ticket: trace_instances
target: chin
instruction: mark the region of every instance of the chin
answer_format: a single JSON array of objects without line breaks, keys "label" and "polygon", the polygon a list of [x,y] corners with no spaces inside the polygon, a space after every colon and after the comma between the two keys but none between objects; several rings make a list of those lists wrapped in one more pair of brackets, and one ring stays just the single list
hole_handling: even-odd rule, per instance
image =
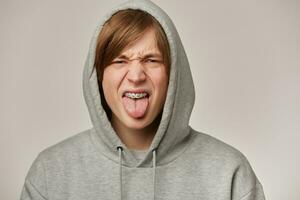
[{"label": "chin", "polygon": [[125,122],[126,126],[131,129],[138,130],[146,128],[149,124],[152,124],[148,122],[149,120],[148,118],[148,121],[146,117],[143,118],[139,118],[135,119],[136,118],[132,118],[125,120]]}]

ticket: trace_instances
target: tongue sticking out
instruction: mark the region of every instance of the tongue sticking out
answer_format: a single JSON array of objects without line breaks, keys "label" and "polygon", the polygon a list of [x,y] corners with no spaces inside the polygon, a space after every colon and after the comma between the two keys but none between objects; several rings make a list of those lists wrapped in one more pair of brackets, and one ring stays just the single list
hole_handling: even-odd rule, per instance
[{"label": "tongue sticking out", "polygon": [[136,100],[130,98],[125,96],[122,100],[123,104],[124,107],[126,111],[131,117],[138,118],[143,117],[145,114],[149,103],[149,99],[147,98],[136,99]]}]

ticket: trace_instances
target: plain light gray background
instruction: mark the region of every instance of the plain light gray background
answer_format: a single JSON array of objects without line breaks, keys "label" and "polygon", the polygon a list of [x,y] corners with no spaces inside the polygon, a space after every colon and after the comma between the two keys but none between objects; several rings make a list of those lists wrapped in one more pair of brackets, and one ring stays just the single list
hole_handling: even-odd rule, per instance
[{"label": "plain light gray background", "polygon": [[[245,1],[233,0],[193,1],[155,0],[172,18],[180,35],[190,62],[196,89],[196,102],[190,123],[195,129],[212,135],[237,148],[246,155],[263,185],[267,199],[278,200],[300,200],[300,176],[298,170],[300,166],[299,146],[300,134],[300,48],[300,10],[299,1],[265,1]],[[27,171],[38,153],[47,147],[81,131],[90,128],[91,124],[82,92],[82,72],[91,36],[101,16],[109,9],[123,1],[103,1],[99,0],[83,1],[42,1],[0,0],[0,85],[1,89],[0,118],[1,122],[0,131],[0,200],[18,200]]]}]

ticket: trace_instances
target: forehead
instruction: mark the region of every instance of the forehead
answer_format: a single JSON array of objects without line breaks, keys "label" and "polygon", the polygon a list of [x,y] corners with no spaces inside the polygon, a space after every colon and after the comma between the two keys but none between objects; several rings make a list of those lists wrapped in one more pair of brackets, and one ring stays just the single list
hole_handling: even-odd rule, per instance
[{"label": "forehead", "polygon": [[121,56],[125,56],[129,58],[135,57],[139,57],[147,55],[152,54],[159,57],[160,55],[161,57],[161,53],[157,46],[157,43],[155,34],[154,29],[150,29],[146,31],[138,40],[124,48],[123,50],[118,57]]}]

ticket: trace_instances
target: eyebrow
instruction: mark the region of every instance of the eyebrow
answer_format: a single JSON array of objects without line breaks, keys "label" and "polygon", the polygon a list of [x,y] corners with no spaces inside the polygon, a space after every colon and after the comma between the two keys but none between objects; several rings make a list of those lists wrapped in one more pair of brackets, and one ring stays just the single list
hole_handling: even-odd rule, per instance
[{"label": "eyebrow", "polygon": [[[146,54],[140,57],[143,59],[151,58],[152,57],[161,58],[162,57],[160,53],[150,53]],[[129,56],[128,58],[127,56],[123,54],[115,58],[120,59],[125,59],[129,60]]]}]

